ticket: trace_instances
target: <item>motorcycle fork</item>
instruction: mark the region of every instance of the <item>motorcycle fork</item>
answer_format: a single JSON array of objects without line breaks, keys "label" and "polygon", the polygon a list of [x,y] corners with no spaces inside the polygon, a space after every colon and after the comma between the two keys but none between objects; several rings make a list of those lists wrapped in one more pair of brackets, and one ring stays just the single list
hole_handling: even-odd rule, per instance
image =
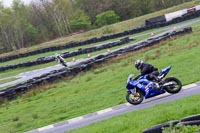
[{"label": "motorcycle fork", "polygon": [[136,93],[136,88],[134,86],[134,93]]},{"label": "motorcycle fork", "polygon": [[136,90],[135,86],[131,92],[134,96],[137,96]]}]

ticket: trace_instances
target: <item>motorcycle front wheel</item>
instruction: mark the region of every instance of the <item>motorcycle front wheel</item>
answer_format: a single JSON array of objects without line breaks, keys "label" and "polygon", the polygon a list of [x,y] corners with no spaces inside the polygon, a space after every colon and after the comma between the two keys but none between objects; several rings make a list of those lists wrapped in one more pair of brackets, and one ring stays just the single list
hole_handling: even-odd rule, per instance
[{"label": "motorcycle front wheel", "polygon": [[62,64],[65,66],[63,67],[67,67],[67,64],[66,63]]},{"label": "motorcycle front wheel", "polygon": [[174,77],[170,77],[165,79],[165,84],[163,85],[167,84],[168,85],[164,86],[164,89],[169,93],[173,93],[171,94],[177,93],[181,90],[182,86],[182,84],[180,80]]},{"label": "motorcycle front wheel", "polygon": [[129,91],[127,92],[126,97],[127,102],[129,102],[131,104],[135,105],[140,104],[143,100],[144,96],[141,91],[137,90],[138,91],[134,94],[133,94]]},{"label": "motorcycle front wheel", "polygon": [[64,62],[60,63],[65,67],[67,67],[67,64]]}]

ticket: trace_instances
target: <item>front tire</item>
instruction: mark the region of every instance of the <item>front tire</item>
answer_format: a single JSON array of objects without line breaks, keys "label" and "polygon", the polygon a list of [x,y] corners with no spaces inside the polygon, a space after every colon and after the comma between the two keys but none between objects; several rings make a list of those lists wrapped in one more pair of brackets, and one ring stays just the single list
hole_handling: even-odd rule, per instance
[{"label": "front tire", "polygon": [[131,104],[135,105],[140,104],[143,100],[144,95],[143,95],[141,91],[137,90],[136,94],[132,94],[129,90],[126,95],[126,100]]},{"label": "front tire", "polygon": [[172,94],[177,93],[181,90],[182,86],[182,84],[180,80],[174,77],[170,77],[165,79],[165,84],[163,85],[168,84],[170,84],[165,86],[164,87],[164,88],[167,92]]},{"label": "front tire", "polygon": [[66,63],[62,64],[65,66],[63,67],[67,67],[67,64]]},{"label": "front tire", "polygon": [[67,67],[67,64],[64,62],[60,63],[65,67]]}]

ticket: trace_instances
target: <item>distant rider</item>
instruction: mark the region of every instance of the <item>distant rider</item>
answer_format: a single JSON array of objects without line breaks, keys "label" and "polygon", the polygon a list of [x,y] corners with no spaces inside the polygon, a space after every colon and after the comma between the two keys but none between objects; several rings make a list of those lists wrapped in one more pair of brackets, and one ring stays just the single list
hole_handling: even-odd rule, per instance
[{"label": "distant rider", "polygon": [[67,64],[66,64],[64,59],[61,55],[56,53],[55,56],[55,60],[59,63],[65,66],[66,68],[67,66]]},{"label": "distant rider", "polygon": [[147,74],[147,79],[152,81],[155,82],[157,88],[159,88],[158,82],[160,81],[158,77],[159,73],[157,68],[152,65],[141,60],[136,60],[135,62],[135,66],[139,71],[140,69],[140,75],[138,75],[135,79],[135,80],[139,78],[141,76],[143,76]]}]

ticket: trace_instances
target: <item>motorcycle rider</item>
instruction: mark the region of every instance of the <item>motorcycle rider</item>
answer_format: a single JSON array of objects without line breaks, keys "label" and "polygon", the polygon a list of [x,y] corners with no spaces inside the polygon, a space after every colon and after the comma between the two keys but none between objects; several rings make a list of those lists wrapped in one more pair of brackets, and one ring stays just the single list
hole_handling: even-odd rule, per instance
[{"label": "motorcycle rider", "polygon": [[158,68],[157,68],[152,65],[141,60],[136,60],[135,62],[135,66],[139,71],[140,69],[140,75],[138,75],[135,79],[135,80],[139,78],[141,76],[143,76],[147,74],[147,79],[153,81],[156,87],[157,90],[159,87],[158,81],[159,82],[160,82],[159,78],[157,76],[159,75]]},{"label": "motorcycle rider", "polygon": [[55,54],[55,60],[59,63],[65,66],[66,68],[67,66],[67,65],[64,59],[60,54],[56,53]]}]

